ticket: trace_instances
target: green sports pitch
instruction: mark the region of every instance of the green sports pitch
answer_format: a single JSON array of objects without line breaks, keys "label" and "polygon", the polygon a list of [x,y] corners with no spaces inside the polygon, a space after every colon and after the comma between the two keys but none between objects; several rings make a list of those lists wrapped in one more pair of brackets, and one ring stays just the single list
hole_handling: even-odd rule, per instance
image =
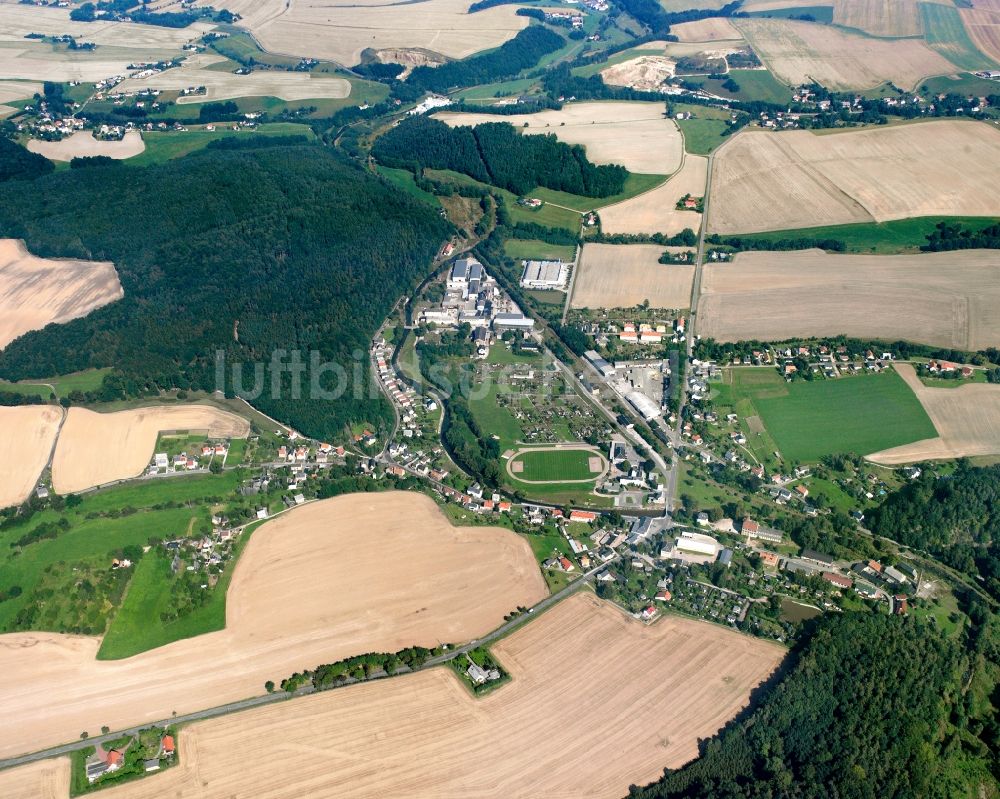
[{"label": "green sports pitch", "polygon": [[[559,482],[593,480],[601,473],[591,471],[590,458],[601,458],[602,468],[604,463],[602,456],[592,450],[576,449],[557,450],[552,448],[543,450],[522,452],[513,459],[511,472],[515,479],[530,482]],[[522,471],[515,471],[518,463],[523,464]]]},{"label": "green sports pitch", "polygon": [[937,436],[937,432],[922,405],[908,386],[893,370],[836,379],[798,380],[787,384],[775,370],[758,368],[742,369],[732,369],[732,381],[727,392],[736,401],[749,401],[783,457],[787,461],[814,462],[829,454],[853,452],[866,455],[885,449]]}]

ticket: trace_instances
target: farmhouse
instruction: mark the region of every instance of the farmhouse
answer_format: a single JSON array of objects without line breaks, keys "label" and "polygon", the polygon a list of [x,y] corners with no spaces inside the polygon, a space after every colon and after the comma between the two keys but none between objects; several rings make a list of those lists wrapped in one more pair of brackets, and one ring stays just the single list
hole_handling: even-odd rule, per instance
[{"label": "farmhouse", "polygon": [[824,580],[840,588],[849,588],[853,585],[853,581],[849,578],[836,573],[827,571],[821,575]]}]

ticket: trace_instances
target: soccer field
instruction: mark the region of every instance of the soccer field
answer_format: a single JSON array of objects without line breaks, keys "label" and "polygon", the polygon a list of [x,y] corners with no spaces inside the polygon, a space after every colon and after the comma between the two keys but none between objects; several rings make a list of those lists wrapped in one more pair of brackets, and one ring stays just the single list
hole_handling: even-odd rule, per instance
[{"label": "soccer field", "polygon": [[[596,478],[600,472],[593,472],[590,467],[590,460],[595,457],[599,457],[603,466],[603,458],[592,451],[581,449],[569,450],[544,450],[523,452],[514,458],[511,470],[516,480],[535,482],[588,480]],[[519,463],[524,465],[521,471],[517,471]]]},{"label": "soccer field", "polygon": [[736,370],[731,391],[734,399],[749,401],[786,461],[814,462],[826,455],[841,452],[867,454],[890,447],[937,436],[935,428],[914,394],[895,371],[826,380],[785,382],[777,372],[769,369]]}]

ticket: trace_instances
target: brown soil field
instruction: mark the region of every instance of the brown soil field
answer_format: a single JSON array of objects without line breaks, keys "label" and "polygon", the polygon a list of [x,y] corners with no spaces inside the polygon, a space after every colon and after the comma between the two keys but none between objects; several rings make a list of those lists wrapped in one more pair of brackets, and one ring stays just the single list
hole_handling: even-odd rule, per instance
[{"label": "brown soil field", "polygon": [[70,786],[70,760],[65,758],[37,762],[11,769],[0,771],[0,795],[7,799],[68,799]]},{"label": "brown soil field", "polygon": [[479,51],[500,46],[528,24],[528,18],[516,16],[512,6],[490,8],[473,14],[468,14],[469,0],[427,0],[411,3],[387,3],[381,0],[273,0],[213,0],[212,5],[236,11],[244,17],[239,25],[252,31],[265,49],[272,52],[334,60],[348,66],[358,64],[365,49],[420,48],[452,58],[463,58]]},{"label": "brown soil field", "polygon": [[660,245],[648,244],[614,245],[588,243],[584,245],[574,284],[571,304],[572,308],[602,308],[631,307],[648,300],[653,308],[685,308],[689,306],[695,267],[673,264],[668,265],[658,264],[658,258],[666,249]]},{"label": "brown soil field", "polygon": [[62,418],[62,409],[52,406],[19,406],[15,407],[0,407],[0,491],[0,509],[23,502],[32,492],[38,479],[49,460]]},{"label": "brown soil field", "polygon": [[637,234],[661,232],[672,236],[686,228],[699,231],[703,215],[693,211],[680,211],[675,208],[677,201],[687,194],[694,196],[704,196],[706,190],[708,158],[701,156],[686,154],[681,169],[666,182],[649,191],[614,205],[600,209],[602,231],[612,234]]},{"label": "brown soil field", "polygon": [[206,86],[206,94],[177,97],[178,105],[255,96],[275,97],[289,101],[312,99],[345,98],[350,95],[351,85],[346,79],[305,72],[289,72],[273,70],[257,70],[246,76],[205,68],[224,59],[220,56],[200,54],[188,59],[184,65],[147,78],[126,80],[118,87],[122,91],[136,91],[146,88],[177,91],[194,86]]},{"label": "brown soil field", "polygon": [[5,104],[20,100],[30,99],[36,93],[41,93],[43,89],[43,84],[29,81],[0,81],[0,104]]},{"label": "brown soil field", "polygon": [[[918,36],[923,32],[917,3],[923,0],[824,0],[823,5],[833,6],[833,24],[861,30],[876,36],[889,37]],[[812,0],[748,0],[741,8],[749,13],[794,8],[806,8],[816,5]]]},{"label": "brown soil field", "polygon": [[121,141],[108,141],[96,139],[91,131],[78,131],[64,139],[52,142],[34,139],[27,142],[27,149],[40,154],[53,161],[69,161],[76,157],[95,156],[105,156],[115,159],[126,159],[142,153],[146,148],[139,131],[133,130],[127,132]]},{"label": "brown soil field", "polygon": [[471,126],[487,122],[506,121],[527,134],[554,134],[560,141],[584,146],[589,160],[599,164],[620,163],[632,172],[651,174],[670,174],[678,170],[681,164],[683,149],[682,137],[675,123],[665,116],[663,103],[637,102],[587,102],[567,104],[560,110],[547,110],[532,114],[524,114],[499,117],[495,115],[452,112],[439,113],[434,116],[452,126]]},{"label": "brown soil field", "polygon": [[120,299],[124,295],[114,265],[109,262],[84,261],[69,259],[43,259],[30,254],[21,240],[0,239],[0,349],[27,332],[41,328],[50,323],[60,323],[81,317],[98,308]]},{"label": "brown soil field", "polygon": [[994,60],[1000,61],[1000,0],[975,0],[972,8],[960,8],[959,12],[962,17],[964,25],[973,41],[980,51]]},{"label": "brown soil field", "polygon": [[830,255],[818,250],[787,252],[743,252],[730,263],[707,265],[704,270],[703,292],[699,302],[699,333],[723,341],[754,339],[769,340],[844,334],[858,338],[903,339],[939,346],[973,350],[1000,344],[1000,250],[982,250],[891,256],[863,255]]},{"label": "brown soil field", "polygon": [[502,624],[504,615],[519,605],[530,606],[548,594],[527,540],[508,530],[490,527],[454,528],[430,498],[411,492],[348,495],[299,507],[259,528],[253,535],[235,569],[227,603],[227,625],[224,630],[181,641],[124,660],[96,661],[99,639],[39,632],[0,635],[0,666],[7,677],[0,689],[4,712],[0,725],[0,756],[4,757],[75,739],[84,728],[93,733],[106,723],[115,730],[264,693],[265,680],[277,681],[301,669],[363,653],[470,640]]},{"label": "brown soil field", "polygon": [[444,667],[376,683],[346,688],[191,726],[180,736],[180,764],[165,773],[109,790],[108,799],[142,799],[167,796],[177,799],[247,796],[263,799],[320,797],[622,797],[630,784],[644,784],[697,756],[697,740],[710,737],[747,703],[749,692],[772,673],[785,654],[782,648],[707,623],[669,616],[647,627],[588,593],[569,598],[493,648],[495,654],[512,675],[512,681],[478,700]]},{"label": "brown soil field", "polygon": [[879,39],[816,23],[774,19],[738,19],[733,22],[777,79],[790,85],[817,82],[832,90],[840,90],[872,88],[888,80],[905,89],[911,89],[927,77],[954,73],[956,68],[921,39]]},{"label": "brown soil field", "polygon": [[608,67],[599,74],[607,85],[625,87],[645,91],[655,91],[674,75],[675,61],[664,56],[650,55],[643,55],[639,57]]},{"label": "brown soil field", "polygon": [[911,364],[897,364],[896,370],[913,390],[930,417],[939,435],[935,438],[893,448],[868,456],[868,460],[885,465],[891,465],[919,461],[1000,454],[1000,384],[972,384],[956,387],[935,388],[923,385]]},{"label": "brown soil field", "polygon": [[745,130],[720,147],[714,162],[708,231],[715,233],[741,233],[930,216],[1000,216],[1000,131],[984,123],[953,119],[817,135],[807,131],[768,132],[757,130]]},{"label": "brown soil field", "polygon": [[245,419],[214,407],[201,405],[178,405],[174,406],[153,406],[110,413],[99,413],[75,406],[69,410],[58,441],[52,467],[54,487],[59,494],[73,493],[142,474],[152,458],[158,435],[163,431],[205,430],[212,438],[245,438],[249,433],[249,424]]},{"label": "brown soil field", "polygon": [[680,42],[703,42],[741,39],[741,34],[732,24],[728,18],[714,17],[680,24],[671,27],[671,33],[677,36]]}]

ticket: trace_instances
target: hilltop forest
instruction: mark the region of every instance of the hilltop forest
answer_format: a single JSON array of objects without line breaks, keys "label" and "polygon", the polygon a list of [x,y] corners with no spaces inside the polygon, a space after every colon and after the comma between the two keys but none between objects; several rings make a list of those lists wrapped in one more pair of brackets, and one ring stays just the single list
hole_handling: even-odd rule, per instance
[{"label": "hilltop forest", "polygon": [[[227,363],[244,363],[243,385],[254,386],[254,364],[269,365],[274,352],[300,350],[307,367],[301,378],[301,398],[294,397],[288,373],[280,380],[280,392],[272,393],[271,372],[264,372],[266,388],[253,404],[314,437],[329,438],[352,422],[380,423],[391,411],[370,381],[367,357],[369,340],[398,297],[422,279],[451,227],[434,210],[409,198],[331,149],[315,146],[284,146],[253,150],[209,150],[157,166],[67,170],[30,181],[11,181],[0,185],[0,236],[25,239],[30,250],[40,256],[110,260],[117,266],[125,298],[72,322],[29,333],[0,352],[0,376],[13,380],[62,374],[93,367],[116,367],[115,384],[124,395],[137,396],[163,389],[216,389],[216,351],[224,352]],[[337,399],[310,400],[310,351],[321,360],[340,363],[347,373],[347,390]],[[335,386],[330,371],[315,375],[326,390]],[[226,390],[233,393],[232,369],[226,369]]]},{"label": "hilltop forest", "polygon": [[607,197],[620,193],[629,174],[622,165],[595,165],[589,161],[582,146],[564,144],[551,134],[523,134],[507,122],[489,122],[472,127],[460,126],[453,128],[438,120],[420,116],[403,121],[375,142],[371,155],[386,166],[407,168],[416,173],[425,168],[454,170],[522,196],[539,186],[590,197]]}]

